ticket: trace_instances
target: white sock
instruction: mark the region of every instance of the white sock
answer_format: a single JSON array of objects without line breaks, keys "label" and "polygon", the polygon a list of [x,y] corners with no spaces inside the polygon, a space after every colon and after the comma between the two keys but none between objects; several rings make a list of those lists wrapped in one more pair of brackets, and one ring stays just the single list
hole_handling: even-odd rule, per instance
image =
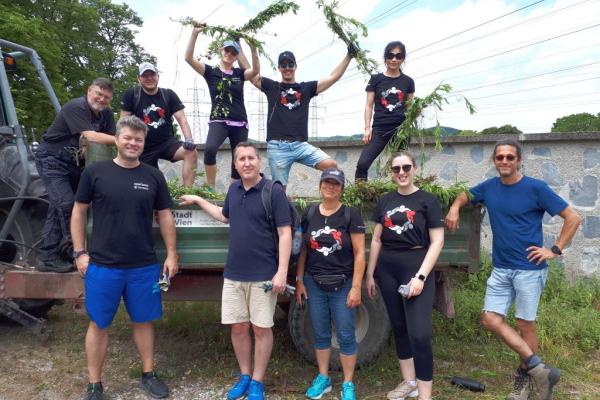
[{"label": "white sock", "polygon": [[407,380],[406,382],[410,385],[412,386],[416,386],[416,380]]}]

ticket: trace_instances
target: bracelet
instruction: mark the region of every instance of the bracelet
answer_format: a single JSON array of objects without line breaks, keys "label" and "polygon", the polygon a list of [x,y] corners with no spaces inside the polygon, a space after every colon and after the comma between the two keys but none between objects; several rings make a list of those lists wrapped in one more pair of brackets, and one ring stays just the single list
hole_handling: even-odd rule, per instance
[{"label": "bracelet", "polygon": [[303,283],[303,276],[299,275],[297,275],[296,278],[296,282],[300,282]]}]

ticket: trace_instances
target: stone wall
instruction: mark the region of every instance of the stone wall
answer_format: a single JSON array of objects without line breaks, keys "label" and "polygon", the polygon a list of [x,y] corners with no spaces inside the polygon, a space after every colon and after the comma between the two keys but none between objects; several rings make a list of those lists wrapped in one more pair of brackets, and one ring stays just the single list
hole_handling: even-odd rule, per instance
[{"label": "stone wall", "polygon": [[[540,134],[476,137],[450,137],[442,140],[443,150],[436,151],[432,141],[426,139],[424,145],[412,145],[415,155],[424,155],[425,163],[422,170],[425,175],[436,175],[441,184],[449,184],[458,180],[472,185],[497,174],[490,160],[495,142],[505,137],[516,138],[522,143],[524,150],[523,172],[527,175],[546,181],[548,185],[577,209],[585,220],[577,233],[571,246],[565,250],[562,261],[571,275],[600,276],[600,208],[598,180],[600,176],[600,132],[589,133],[555,134]],[[349,180],[353,180],[354,171],[362,146],[360,141],[320,142],[321,148],[337,160]],[[294,165],[291,170],[288,191],[291,195],[317,196],[319,172],[301,165]],[[225,145],[218,153],[218,168],[217,191],[224,191],[229,182],[230,163],[230,149]],[[550,218],[547,214],[543,220],[545,245],[552,245],[562,228],[562,217]],[[482,246],[491,250],[491,233],[488,219],[484,217],[482,233]],[[169,179],[178,176],[181,168],[176,164],[162,163],[161,167]],[[266,145],[259,146],[261,152],[263,173],[270,176],[266,154]],[[374,165],[369,172],[371,178],[377,176]],[[198,170],[202,170],[202,155],[200,157]]]}]

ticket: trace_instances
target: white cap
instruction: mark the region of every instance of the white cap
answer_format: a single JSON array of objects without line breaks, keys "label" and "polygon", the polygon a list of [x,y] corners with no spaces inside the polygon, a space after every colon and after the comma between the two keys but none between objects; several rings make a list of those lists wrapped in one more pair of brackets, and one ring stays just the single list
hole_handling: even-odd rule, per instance
[{"label": "white cap", "polygon": [[156,73],[158,73],[158,71],[156,67],[152,64],[148,62],[144,62],[139,65],[139,75],[141,76],[145,71],[150,70]]}]

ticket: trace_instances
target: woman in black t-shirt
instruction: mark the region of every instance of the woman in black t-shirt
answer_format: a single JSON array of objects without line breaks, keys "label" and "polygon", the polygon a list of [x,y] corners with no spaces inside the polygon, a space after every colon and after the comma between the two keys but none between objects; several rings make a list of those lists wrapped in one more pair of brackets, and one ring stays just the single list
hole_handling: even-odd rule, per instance
[{"label": "woman in black t-shirt", "polygon": [[205,24],[194,27],[186,51],[185,60],[192,68],[205,78],[209,89],[212,105],[209,120],[209,128],[204,151],[204,165],[208,185],[215,188],[217,171],[216,162],[216,156],[218,149],[227,137],[231,146],[232,161],[231,166],[231,179],[240,179],[239,173],[235,170],[233,160],[235,147],[238,143],[247,141],[248,136],[248,120],[244,104],[243,89],[244,82],[253,78],[260,72],[259,58],[255,47],[248,42],[251,50],[252,64],[248,69],[232,67],[237,60],[247,66],[247,61],[244,56],[240,45],[237,41],[229,40],[224,42],[221,51],[221,60],[219,66],[213,67],[194,58],[193,54],[198,34],[204,29]]},{"label": "woman in black t-shirt", "polygon": [[315,342],[315,350],[319,373],[306,392],[307,398],[315,399],[332,390],[328,371],[331,348],[331,326],[333,320],[340,349],[340,358],[344,375],[342,390],[344,399],[354,399],[354,386],[352,382],[356,358],[357,345],[355,336],[354,309],[361,303],[361,283],[365,268],[365,226],[358,210],[344,205],[340,201],[345,181],[343,172],[336,169],[329,169],[322,173],[319,188],[322,200],[320,204],[309,208],[303,217],[303,230],[306,240],[297,264],[297,281],[296,300],[301,304],[307,301]]},{"label": "woman in black t-shirt", "polygon": [[433,357],[431,342],[431,327],[432,309],[435,291],[435,280],[432,271],[444,244],[444,225],[440,204],[435,196],[421,190],[414,185],[416,166],[414,157],[411,153],[404,151],[395,155],[392,160],[392,177],[398,189],[380,198],[372,218],[376,223],[373,233],[367,272],[367,284],[370,298],[375,296],[375,279],[382,294],[394,333],[396,349],[403,380],[397,387],[388,393],[388,399],[399,399],[418,396],[419,400],[430,400],[432,391]]},{"label": "woman in black t-shirt", "polygon": [[[367,180],[369,168],[385,147],[388,142],[394,135],[398,127],[404,121],[407,104],[412,100],[415,90],[415,85],[413,79],[403,73],[401,67],[406,57],[406,50],[404,44],[399,41],[393,41],[386,46],[384,52],[385,72],[372,75],[366,88],[367,96],[364,114],[365,131],[363,140],[365,144],[358,161],[354,180]],[[371,127],[371,117],[373,122]]]}]

